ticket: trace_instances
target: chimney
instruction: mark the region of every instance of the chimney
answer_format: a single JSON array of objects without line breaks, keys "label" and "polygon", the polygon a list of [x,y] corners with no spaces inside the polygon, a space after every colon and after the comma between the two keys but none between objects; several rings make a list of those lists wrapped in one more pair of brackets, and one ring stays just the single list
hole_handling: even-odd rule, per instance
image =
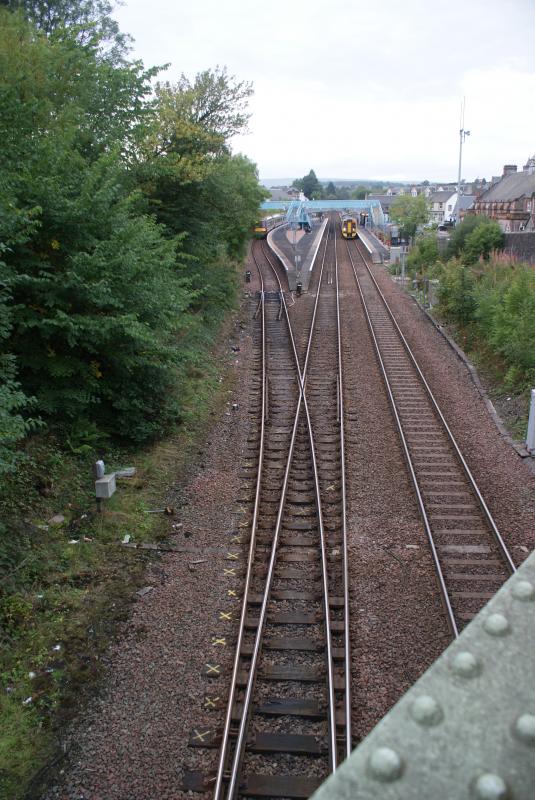
[{"label": "chimney", "polygon": [[535,173],[535,154],[533,157],[529,158],[526,164],[523,168],[523,171],[529,173],[527,174],[531,174]]},{"label": "chimney", "polygon": [[505,177],[509,175],[517,172],[517,165],[504,165],[503,172],[503,177]]}]

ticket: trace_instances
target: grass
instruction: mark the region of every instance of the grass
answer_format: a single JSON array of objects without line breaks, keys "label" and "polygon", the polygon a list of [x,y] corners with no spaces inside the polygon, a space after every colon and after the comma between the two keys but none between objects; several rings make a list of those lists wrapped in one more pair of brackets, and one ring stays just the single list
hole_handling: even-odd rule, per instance
[{"label": "grass", "polygon": [[[93,451],[82,455],[64,450],[53,434],[37,436],[25,442],[25,466],[0,488],[0,519],[10,520],[0,527],[0,659],[0,796],[16,800],[38,796],[48,774],[47,766],[54,766],[61,758],[59,743],[62,728],[76,715],[88,694],[95,693],[101,674],[101,659],[115,634],[119,622],[127,619],[135,589],[142,585],[144,566],[155,552],[129,550],[119,545],[126,533],[136,542],[159,541],[166,535],[165,517],[144,512],[164,505],[169,487],[183,480],[214,419],[226,401],[234,378],[225,365],[233,361],[222,348],[200,357],[184,389],[186,410],[179,428],[163,441],[140,451],[109,447],[105,458],[108,471],[124,466],[136,466],[136,477],[118,481],[118,490],[99,515],[96,511],[91,467],[96,455]],[[219,341],[226,341],[231,331],[228,318]],[[65,519],[57,524],[49,522],[58,513]]]}]

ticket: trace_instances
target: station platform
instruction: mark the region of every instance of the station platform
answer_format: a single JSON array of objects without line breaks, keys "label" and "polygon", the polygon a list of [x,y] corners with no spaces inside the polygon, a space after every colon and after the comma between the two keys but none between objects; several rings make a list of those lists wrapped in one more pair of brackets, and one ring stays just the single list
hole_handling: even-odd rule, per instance
[{"label": "station platform", "polygon": [[323,234],[329,218],[322,219],[312,218],[312,231],[308,233],[302,230],[293,230],[287,225],[282,225],[274,229],[268,234],[267,241],[269,247],[280,259],[287,273],[290,291],[296,291],[298,281],[302,284],[302,291],[307,291]]},{"label": "station platform", "polygon": [[360,238],[366,248],[371,255],[372,263],[383,263],[389,260],[390,256],[389,249],[368,229],[359,227],[358,232]]}]

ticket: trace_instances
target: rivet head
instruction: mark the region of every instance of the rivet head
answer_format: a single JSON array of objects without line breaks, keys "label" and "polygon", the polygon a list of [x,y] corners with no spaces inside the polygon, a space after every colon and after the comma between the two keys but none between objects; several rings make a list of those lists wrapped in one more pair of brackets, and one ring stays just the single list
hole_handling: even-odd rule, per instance
[{"label": "rivet head", "polygon": [[386,747],[382,747],[375,750],[371,755],[368,762],[369,771],[372,777],[380,781],[387,782],[393,781],[400,777],[403,769],[403,763],[399,755],[393,749]]},{"label": "rivet head", "polygon": [[527,744],[535,745],[535,715],[527,713],[520,716],[516,721],[513,727],[513,732],[516,738]]},{"label": "rivet head", "polygon": [[535,588],[534,584],[526,580],[516,580],[512,586],[511,593],[514,598],[523,601],[530,601],[535,599]]},{"label": "rivet head", "polygon": [[510,632],[510,626],[506,617],[502,614],[498,613],[493,613],[485,621],[483,627],[487,633],[493,636],[503,636]]},{"label": "rivet head", "polygon": [[426,726],[434,726],[440,723],[443,719],[444,715],[441,707],[435,699],[428,695],[422,695],[415,700],[411,706],[410,712],[413,719],[420,724]]},{"label": "rivet head", "polygon": [[460,651],[454,658],[451,665],[453,672],[460,677],[467,678],[473,678],[477,676],[481,673],[481,665],[478,659],[471,653],[467,651]]},{"label": "rivet head", "polygon": [[475,791],[475,797],[479,800],[505,800],[508,796],[508,789],[503,779],[497,774],[487,773],[480,776],[475,783],[474,787]]}]

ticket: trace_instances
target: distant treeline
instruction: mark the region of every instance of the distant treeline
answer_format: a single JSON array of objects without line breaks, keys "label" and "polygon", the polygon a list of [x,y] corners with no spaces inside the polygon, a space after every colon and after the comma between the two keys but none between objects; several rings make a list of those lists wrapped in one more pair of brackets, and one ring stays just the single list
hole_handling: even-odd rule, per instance
[{"label": "distant treeline", "polygon": [[311,200],[336,199],[340,200],[355,199],[365,199],[370,192],[381,193],[385,188],[380,182],[370,181],[363,183],[349,181],[345,180],[324,182],[318,179],[313,169],[302,178],[294,180],[292,186],[302,191],[307,198]]},{"label": "distant treeline", "polygon": [[10,470],[16,461],[16,443],[29,432],[45,425],[64,430],[102,431],[137,443],[156,437],[181,418],[181,387],[198,365],[203,330],[217,323],[236,298],[235,261],[243,257],[246,242],[264,194],[258,183],[255,165],[242,156],[231,154],[229,139],[246,127],[251,84],[236,81],[223,69],[206,70],[190,81],[183,75],[176,84],[154,82],[160,68],[147,69],[128,55],[128,41],[110,16],[112,5],[104,0],[13,0],[0,6],[0,472]]}]

